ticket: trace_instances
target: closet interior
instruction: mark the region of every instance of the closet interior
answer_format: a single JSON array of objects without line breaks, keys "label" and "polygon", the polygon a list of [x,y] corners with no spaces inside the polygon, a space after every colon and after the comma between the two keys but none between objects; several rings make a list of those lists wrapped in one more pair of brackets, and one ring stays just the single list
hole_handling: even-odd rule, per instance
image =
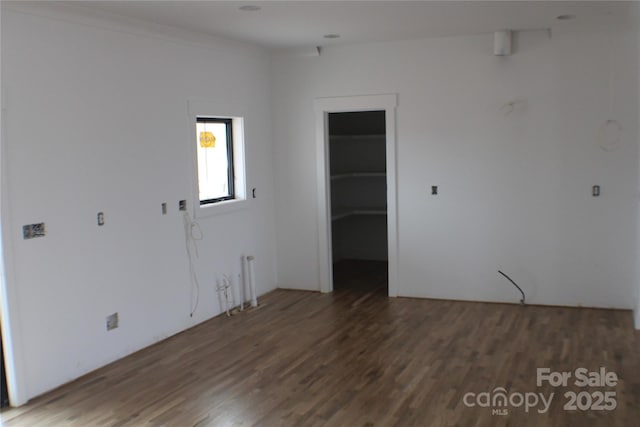
[{"label": "closet interior", "polygon": [[387,271],[387,198],[385,112],[379,111],[329,113],[329,145],[333,279],[334,290],[348,289],[352,290],[373,291],[388,294]]}]

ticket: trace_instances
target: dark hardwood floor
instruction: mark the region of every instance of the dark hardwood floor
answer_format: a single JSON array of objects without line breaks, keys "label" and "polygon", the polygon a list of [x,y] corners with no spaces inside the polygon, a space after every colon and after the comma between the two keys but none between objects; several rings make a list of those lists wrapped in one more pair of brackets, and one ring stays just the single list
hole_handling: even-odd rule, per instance
[{"label": "dark hardwood floor", "polygon": [[[2,426],[312,426],[636,426],[640,421],[640,334],[633,330],[630,311],[561,308],[397,298],[391,300],[380,293],[338,290],[331,294],[277,290],[260,299],[260,308],[228,318],[220,316],[101,369],[38,398],[23,407],[1,412]],[[492,392],[496,387],[504,387],[508,393],[556,393],[547,413],[538,413],[534,408],[508,407],[508,415],[493,415],[490,407],[468,407],[462,402],[466,393]],[[594,371],[603,366],[621,377],[616,387],[590,388],[536,386],[537,367],[548,367],[554,371],[572,371],[582,366]],[[613,411],[564,411],[566,390],[615,391],[617,406]]]}]

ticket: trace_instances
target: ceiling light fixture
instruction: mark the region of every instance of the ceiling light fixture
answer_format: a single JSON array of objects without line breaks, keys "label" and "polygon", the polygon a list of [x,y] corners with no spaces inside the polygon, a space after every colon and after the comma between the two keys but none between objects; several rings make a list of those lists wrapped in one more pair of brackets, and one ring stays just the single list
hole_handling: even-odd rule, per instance
[{"label": "ceiling light fixture", "polygon": [[256,5],[244,5],[237,8],[241,11],[248,12],[252,12],[261,10],[261,7]]},{"label": "ceiling light fixture", "polygon": [[340,36],[339,34],[331,33],[332,34],[327,34],[323,36],[326,39],[335,39],[340,38]]},{"label": "ceiling light fixture", "polygon": [[572,20],[576,18],[576,15],[570,14],[564,14],[556,17],[557,20],[567,21],[568,20]]}]

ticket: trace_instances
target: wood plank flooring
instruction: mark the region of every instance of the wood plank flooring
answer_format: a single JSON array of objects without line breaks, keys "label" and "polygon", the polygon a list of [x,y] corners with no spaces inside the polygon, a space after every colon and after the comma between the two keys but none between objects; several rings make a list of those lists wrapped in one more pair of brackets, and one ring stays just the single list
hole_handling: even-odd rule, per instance
[{"label": "wood plank flooring", "polygon": [[[228,318],[216,318],[112,364],[30,402],[27,406],[1,412],[2,426],[183,426],[524,426],[634,426],[640,424],[640,334],[633,330],[630,311],[560,308],[397,298],[392,300],[374,292],[337,291],[332,294],[278,290],[262,298],[260,308]],[[565,388],[536,387],[536,367],[548,367],[555,371],[571,371],[583,366],[593,371],[603,366],[619,375],[618,386],[604,389],[617,392],[617,408],[612,411],[563,411]],[[490,407],[466,407],[462,401],[466,392],[490,392],[500,386],[510,392],[555,392],[555,397],[547,414],[511,407],[507,416],[492,415]]]}]

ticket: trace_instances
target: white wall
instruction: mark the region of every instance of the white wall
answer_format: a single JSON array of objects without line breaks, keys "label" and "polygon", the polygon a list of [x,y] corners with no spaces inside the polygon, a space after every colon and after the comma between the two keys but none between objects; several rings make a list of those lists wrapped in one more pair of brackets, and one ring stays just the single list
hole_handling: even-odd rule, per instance
[{"label": "white wall", "polygon": [[[399,296],[518,302],[520,294],[496,271],[501,268],[525,289],[529,303],[632,308],[635,277],[635,241],[638,152],[636,127],[637,115],[637,82],[635,37],[630,31],[612,34],[555,32],[551,39],[546,32],[528,32],[518,35],[515,55],[501,58],[492,56],[492,34],[325,48],[317,59],[283,55],[274,58],[274,77],[278,260],[279,286],[319,290],[313,99],[317,97],[390,93],[398,93],[397,126],[399,252]],[[597,144],[598,127],[611,117],[624,124],[623,143],[619,149],[605,153]],[[518,99],[515,110],[505,117],[503,105]],[[603,189],[600,198],[591,197],[591,186],[598,184]],[[615,94],[613,112],[609,111],[610,80]],[[430,185],[439,185],[440,195],[430,196]]]},{"label": "white wall", "polygon": [[[102,16],[86,16],[72,8],[59,9],[47,6],[26,9],[2,6],[2,84],[7,96],[4,149],[7,184],[3,196],[5,231],[4,244],[12,268],[7,283],[13,323],[19,327],[20,342],[15,346],[24,388],[14,405],[220,313],[214,280],[217,275],[239,273],[241,254],[255,254],[258,294],[274,289],[276,281],[269,71],[269,53],[250,46],[187,34],[181,37],[156,32],[155,27],[113,21]],[[241,105],[246,109],[245,134],[248,188],[257,187],[258,198],[241,211],[199,220],[204,236],[195,265],[201,287],[198,311],[190,318],[190,286],[182,218],[177,209],[178,201],[191,195],[188,141],[187,99],[195,97],[219,104]],[[47,237],[23,241],[21,225],[45,221]],[[111,332],[105,332],[105,316],[118,311],[121,327]],[[96,213],[105,212],[105,227],[96,226]],[[161,202],[168,202],[169,215],[161,216]]]}]

